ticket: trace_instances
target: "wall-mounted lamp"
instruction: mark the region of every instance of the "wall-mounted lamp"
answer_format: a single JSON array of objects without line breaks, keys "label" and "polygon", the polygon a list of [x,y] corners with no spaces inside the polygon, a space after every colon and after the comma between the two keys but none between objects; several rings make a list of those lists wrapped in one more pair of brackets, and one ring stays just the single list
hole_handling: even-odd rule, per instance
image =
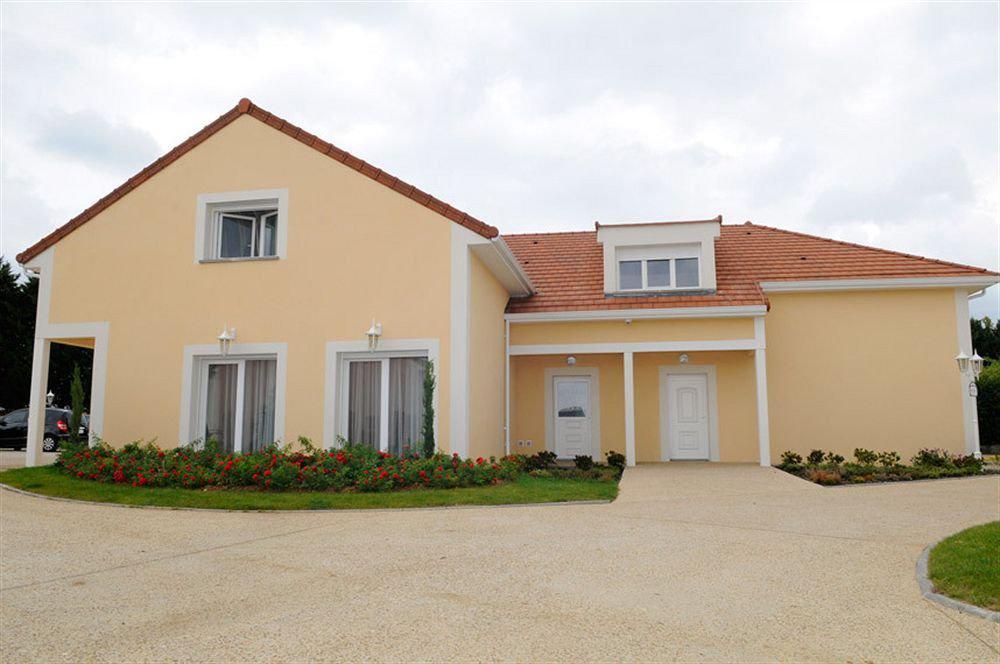
[{"label": "wall-mounted lamp", "polygon": [[682,353],[679,358],[680,363],[682,364],[686,364],[689,362],[689,358],[688,354],[684,353]]},{"label": "wall-mounted lamp", "polygon": [[46,400],[47,406],[53,406],[55,395],[50,389],[46,395]]},{"label": "wall-mounted lamp", "polygon": [[567,364],[567,365],[572,366],[576,364],[576,360],[575,356],[570,355],[572,356],[568,356],[566,360]]},{"label": "wall-mounted lamp", "polygon": [[377,322],[373,317],[371,326],[366,333],[368,340],[369,348],[370,352],[374,352],[377,348],[382,332],[382,324]]},{"label": "wall-mounted lamp", "polygon": [[236,338],[236,329],[234,328],[230,329],[227,322],[222,331],[217,337],[220,347],[220,351],[223,356],[227,356],[230,350],[231,344]]}]

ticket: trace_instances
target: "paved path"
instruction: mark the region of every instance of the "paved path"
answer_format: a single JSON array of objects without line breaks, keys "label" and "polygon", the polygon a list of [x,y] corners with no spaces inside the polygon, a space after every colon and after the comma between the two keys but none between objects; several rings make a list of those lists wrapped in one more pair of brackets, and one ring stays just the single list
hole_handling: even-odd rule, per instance
[{"label": "paved path", "polygon": [[609,505],[525,507],[355,513],[198,513],[77,505],[0,492],[0,661],[424,660],[947,661],[998,662],[1000,625],[954,612],[922,599],[914,578],[915,559],[928,543],[964,527],[1000,517],[1000,477],[823,489],[774,470],[741,465],[679,463],[636,467],[625,474],[620,499]]}]

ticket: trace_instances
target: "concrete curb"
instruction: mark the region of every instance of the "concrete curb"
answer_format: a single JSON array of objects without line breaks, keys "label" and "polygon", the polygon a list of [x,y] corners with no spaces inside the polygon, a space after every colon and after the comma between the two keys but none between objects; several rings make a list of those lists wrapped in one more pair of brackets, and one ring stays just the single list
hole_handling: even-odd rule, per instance
[{"label": "concrete curb", "polygon": [[943,540],[938,540],[925,548],[918,559],[916,566],[916,577],[922,596],[928,600],[957,611],[969,614],[995,622],[1000,623],[1000,612],[994,611],[963,602],[934,592],[934,587],[928,576],[928,561],[930,551]]},{"label": "concrete curb", "polygon": [[442,506],[385,508],[274,509],[232,509],[164,506],[152,505],[134,505],[111,502],[89,501],[39,494],[0,483],[2,489],[30,497],[60,502],[103,507],[173,511],[211,512],[220,513],[314,514],[331,513],[370,513],[432,511],[470,509],[534,507],[575,506],[584,505],[602,505],[611,504],[612,500],[591,500],[535,503],[525,503],[448,505]]}]

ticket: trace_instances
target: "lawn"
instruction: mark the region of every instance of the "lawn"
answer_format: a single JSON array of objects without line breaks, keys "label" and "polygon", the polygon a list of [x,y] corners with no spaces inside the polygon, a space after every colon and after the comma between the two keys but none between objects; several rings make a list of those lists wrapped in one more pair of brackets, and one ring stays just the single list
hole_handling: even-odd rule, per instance
[{"label": "lawn", "polygon": [[101,483],[67,476],[54,466],[12,469],[0,472],[0,483],[43,495],[98,502],[183,508],[203,508],[245,510],[287,510],[400,508],[463,505],[493,505],[615,499],[618,491],[618,482],[570,478],[520,476],[514,481],[492,486],[445,489],[417,489],[374,493],[289,491],[284,492],[226,489],[203,490],[195,489],[134,487],[127,485]]},{"label": "lawn", "polygon": [[1000,520],[962,531],[940,542],[929,554],[928,572],[937,593],[995,611],[1000,611]]}]

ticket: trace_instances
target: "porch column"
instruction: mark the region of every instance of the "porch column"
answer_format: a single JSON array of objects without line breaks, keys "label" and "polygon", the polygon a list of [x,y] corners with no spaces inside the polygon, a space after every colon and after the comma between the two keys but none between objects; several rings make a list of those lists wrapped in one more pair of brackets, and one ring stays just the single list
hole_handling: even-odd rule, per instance
[{"label": "porch column", "polygon": [[756,399],[757,403],[758,438],[759,448],[759,462],[761,466],[770,466],[770,447],[768,401],[766,366],[766,345],[765,322],[764,316],[756,316],[754,320],[755,344]]},{"label": "porch column", "polygon": [[633,351],[625,351],[623,355],[624,377],[625,432],[626,464],[633,467],[636,463],[635,438],[634,386]]},{"label": "porch column", "polygon": [[25,466],[32,467],[40,465],[42,440],[44,433],[46,406],[47,378],[48,378],[50,350],[51,343],[49,339],[36,337],[34,343],[29,402],[29,410]]}]

